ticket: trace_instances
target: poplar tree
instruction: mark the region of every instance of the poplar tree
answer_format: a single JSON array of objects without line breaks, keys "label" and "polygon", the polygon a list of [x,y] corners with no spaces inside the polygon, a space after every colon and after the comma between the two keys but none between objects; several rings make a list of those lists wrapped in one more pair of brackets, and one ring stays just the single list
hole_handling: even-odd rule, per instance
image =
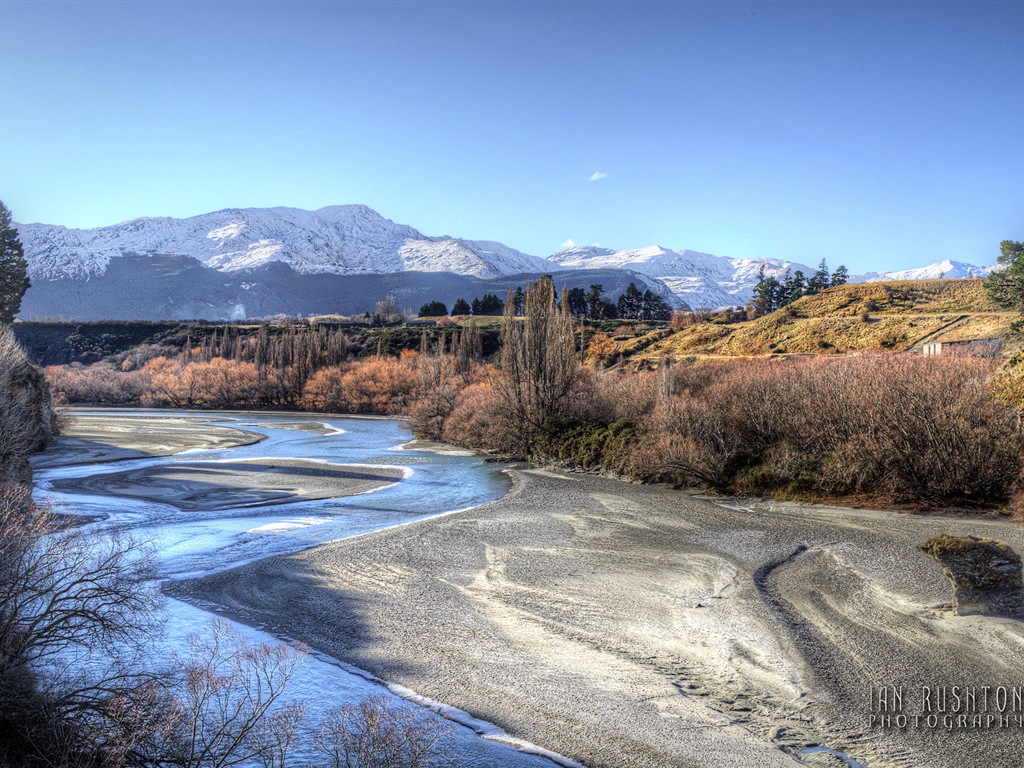
[{"label": "poplar tree", "polygon": [[547,419],[564,417],[568,412],[571,397],[581,374],[575,351],[574,325],[566,291],[558,308],[552,277],[546,276],[527,287],[524,297],[524,318],[517,320],[512,293],[506,303],[501,332],[500,375],[496,387],[502,401],[505,418],[521,428],[522,445],[518,449],[528,452],[534,434],[545,426]]}]

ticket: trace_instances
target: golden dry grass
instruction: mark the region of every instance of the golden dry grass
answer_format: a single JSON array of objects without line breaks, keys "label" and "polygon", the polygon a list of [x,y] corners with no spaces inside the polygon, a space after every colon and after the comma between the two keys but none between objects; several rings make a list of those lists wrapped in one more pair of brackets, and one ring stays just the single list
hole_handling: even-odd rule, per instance
[{"label": "golden dry grass", "polygon": [[713,321],[695,324],[675,332],[660,332],[661,338],[647,336],[616,342],[614,354],[635,364],[668,359],[799,354],[836,354],[860,351],[903,351],[918,348],[922,343],[1006,336],[1017,313],[1000,311],[988,302],[983,280],[937,280],[846,285],[804,298],[786,308],[757,319],[730,324]]}]

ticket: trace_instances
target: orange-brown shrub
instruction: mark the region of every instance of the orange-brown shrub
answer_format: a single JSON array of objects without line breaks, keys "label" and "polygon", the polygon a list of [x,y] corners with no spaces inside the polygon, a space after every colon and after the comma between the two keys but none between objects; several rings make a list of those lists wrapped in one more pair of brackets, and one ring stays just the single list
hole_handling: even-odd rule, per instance
[{"label": "orange-brown shrub", "polygon": [[78,364],[53,366],[44,369],[52,394],[64,403],[86,403],[110,405],[116,405],[139,402],[140,396],[150,387],[150,376],[143,371],[124,372],[104,363],[97,363],[87,367]]},{"label": "orange-brown shrub", "polygon": [[457,404],[445,422],[442,436],[445,441],[474,448],[515,454],[521,450],[522,436],[521,426],[508,423],[500,396],[490,383],[477,383],[469,386],[462,393]]},{"label": "orange-brown shrub", "polygon": [[417,386],[417,353],[406,351],[399,358],[387,357],[376,357],[342,367],[338,366],[321,369],[306,383],[300,403],[308,410],[400,415],[413,397]]},{"label": "orange-brown shrub", "polygon": [[[1021,467],[1022,437],[1016,412],[992,399],[989,384],[996,370],[990,361],[966,358],[924,358],[896,355],[865,357],[817,358],[799,361],[757,360],[717,368],[718,377],[692,382],[654,409],[647,421],[650,443],[648,458],[655,473],[666,479],[742,491],[780,491],[816,494],[870,494],[896,501],[934,505],[946,503],[992,503],[1005,501],[1012,492]],[[692,370],[679,373],[676,385],[692,374]]]},{"label": "orange-brown shrub", "polygon": [[322,412],[343,412],[348,408],[341,382],[347,366],[332,366],[321,369],[310,378],[303,391],[300,403],[303,409]]}]

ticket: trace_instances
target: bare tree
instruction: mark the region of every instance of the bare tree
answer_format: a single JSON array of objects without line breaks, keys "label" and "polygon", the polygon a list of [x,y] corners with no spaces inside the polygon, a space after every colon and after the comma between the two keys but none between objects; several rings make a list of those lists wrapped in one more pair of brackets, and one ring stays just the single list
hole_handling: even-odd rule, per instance
[{"label": "bare tree", "polygon": [[98,532],[70,526],[50,509],[33,507],[26,487],[7,486],[0,488],[0,729],[27,763],[34,757],[60,755],[60,762],[74,764],[73,756],[101,752],[93,736],[102,736],[106,710],[112,698],[145,683],[145,677],[132,672],[131,655],[150,626],[158,595],[150,580],[153,572],[148,548],[117,531]]},{"label": "bare tree", "polygon": [[574,351],[574,326],[567,295],[564,290],[560,309],[556,304],[553,280],[548,275],[527,287],[524,298],[523,320],[516,319],[514,297],[510,294],[506,302],[501,333],[501,376],[496,384],[507,416],[513,423],[523,425],[523,448],[529,450],[532,433],[543,426],[548,418],[564,416],[569,410],[572,394],[580,378],[580,366]]},{"label": "bare tree", "polygon": [[154,723],[150,723],[143,742],[134,751],[134,762],[144,766],[174,766],[178,768],[226,768],[255,760],[270,768],[281,768],[285,763],[305,710],[300,703],[279,705],[285,686],[306,653],[304,647],[288,645],[249,644],[226,621],[214,619],[207,634],[189,636],[187,654],[174,660],[175,670],[152,689],[151,707],[160,714]]},{"label": "bare tree", "polygon": [[374,318],[382,322],[393,322],[401,319],[402,315],[401,307],[395,296],[389,293],[381,300],[376,302],[374,310]]},{"label": "bare tree", "polygon": [[329,711],[313,743],[314,749],[326,761],[318,764],[323,768],[447,768],[454,765],[446,747],[454,729],[450,724],[417,707],[409,705],[391,704],[383,694],[375,694],[356,704],[347,704]]}]

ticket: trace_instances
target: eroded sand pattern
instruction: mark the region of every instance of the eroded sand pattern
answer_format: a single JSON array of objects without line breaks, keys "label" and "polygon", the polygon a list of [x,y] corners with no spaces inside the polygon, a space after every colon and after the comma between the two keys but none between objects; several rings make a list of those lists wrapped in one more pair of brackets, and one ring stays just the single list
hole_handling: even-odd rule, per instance
[{"label": "eroded sand pattern", "polygon": [[868,685],[906,685],[908,696],[921,685],[1023,684],[1024,625],[1012,619],[955,616],[934,609],[950,597],[943,573],[914,547],[940,530],[994,536],[1024,550],[1024,536],[1009,523],[790,505],[719,502],[658,488],[552,473],[517,472],[516,491],[488,506],[326,545],[176,586],[175,592],[214,602],[434,698],[461,707],[516,734],[594,767],[844,765],[839,756],[823,751],[802,755],[804,747],[821,744],[847,753],[867,766],[1016,766],[1024,760],[1022,730],[885,730],[869,726]]}]

